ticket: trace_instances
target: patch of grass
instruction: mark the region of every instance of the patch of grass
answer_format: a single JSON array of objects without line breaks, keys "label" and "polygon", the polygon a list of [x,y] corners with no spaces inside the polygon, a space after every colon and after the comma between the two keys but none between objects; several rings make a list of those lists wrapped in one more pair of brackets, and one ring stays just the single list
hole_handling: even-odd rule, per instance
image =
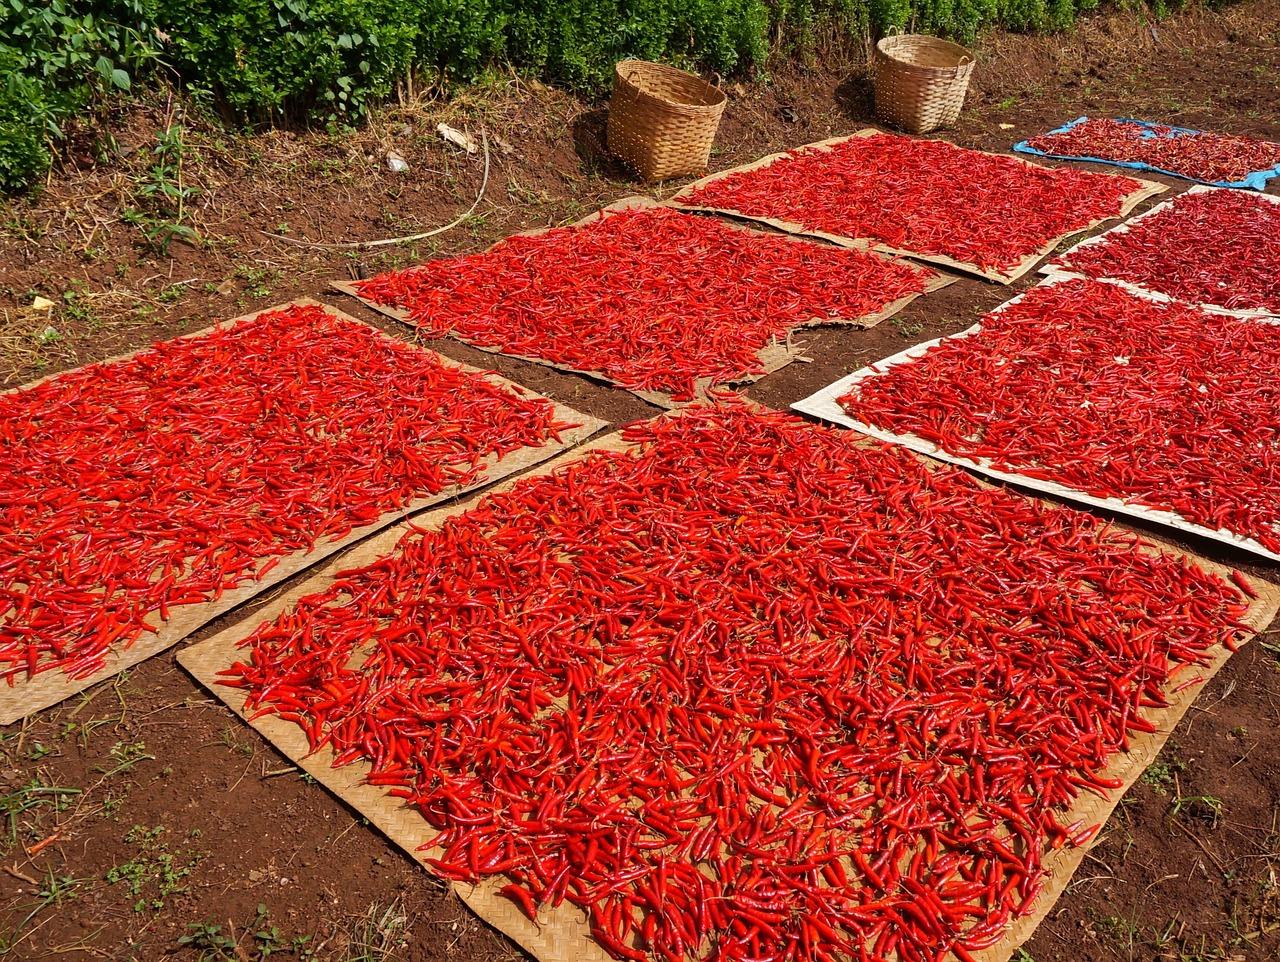
[{"label": "patch of grass", "polygon": [[36,892],[34,903],[26,916],[11,930],[0,934],[0,957],[14,950],[25,937],[24,933],[30,934],[29,927],[41,912],[47,908],[59,906],[75,898],[81,885],[89,880],[57,875],[50,869],[45,877],[40,889]]},{"label": "patch of grass", "polygon": [[241,737],[242,730],[241,726],[231,725],[226,727],[219,733],[218,742],[230,751],[237,753],[246,758],[252,757],[254,753],[254,746],[248,741]]},{"label": "patch of grass", "polygon": [[354,925],[350,935],[345,962],[387,962],[397,956],[400,949],[407,945],[406,935],[408,919],[400,902],[396,900],[383,908],[375,902]]},{"label": "patch of grass", "polygon": [[264,962],[272,958],[288,958],[304,962],[314,958],[311,948],[311,935],[288,937],[272,922],[269,910],[264,903],[259,903],[253,920],[241,927],[245,934],[236,939],[233,927],[230,934],[219,924],[208,921],[188,925],[186,933],[177,939],[178,945],[196,953],[198,962]]},{"label": "patch of grass", "polygon": [[1224,805],[1221,799],[1211,795],[1179,795],[1172,803],[1170,810],[1172,816],[1203,823],[1212,829],[1218,825],[1223,815]]},{"label": "patch of grass", "polygon": [[247,283],[244,294],[252,298],[262,298],[269,297],[273,292],[273,285],[279,282],[281,275],[278,270],[265,268],[244,264],[240,264],[235,268],[234,275]]},{"label": "patch of grass", "polygon": [[908,339],[918,336],[924,329],[924,323],[920,321],[912,321],[902,318],[898,318],[893,321],[893,325],[901,336]]},{"label": "patch of grass", "polygon": [[31,780],[10,794],[0,797],[0,818],[5,821],[6,837],[0,841],[0,852],[5,852],[18,843],[20,826],[24,823],[24,817],[33,812],[45,810],[57,813],[64,811],[72,804],[73,800],[82,794],[82,789],[58,786],[44,781],[41,776],[33,776]]},{"label": "patch of grass", "polygon": [[1171,740],[1162,752],[1140,776],[1140,781],[1161,795],[1168,795],[1174,787],[1177,776],[1186,770],[1186,764],[1175,754],[1176,746]]},{"label": "patch of grass", "polygon": [[162,825],[151,828],[134,825],[124,837],[123,841],[135,847],[137,852],[132,858],[111,868],[105,875],[106,882],[111,885],[124,884],[134,901],[134,912],[161,911],[167,899],[186,890],[184,882],[194,868],[207,854],[190,849],[171,850],[162,839],[167,830]]},{"label": "patch of grass", "polygon": [[147,754],[145,743],[140,741],[135,743],[128,743],[117,741],[109,751],[109,762],[98,769],[105,779],[130,770],[140,762],[148,760],[155,760],[153,755]]},{"label": "patch of grass", "polygon": [[1131,949],[1138,943],[1140,934],[1138,925],[1131,919],[1115,915],[1095,916],[1094,923],[1094,929],[1102,937]]},{"label": "patch of grass", "polygon": [[167,305],[173,304],[179,301],[185,296],[189,289],[189,285],[181,283],[170,285],[161,290],[157,297],[160,302]]},{"label": "patch of grass", "polygon": [[79,284],[73,282],[62,294],[63,305],[62,310],[63,316],[92,328],[98,324],[99,318],[88,302],[88,295]]}]

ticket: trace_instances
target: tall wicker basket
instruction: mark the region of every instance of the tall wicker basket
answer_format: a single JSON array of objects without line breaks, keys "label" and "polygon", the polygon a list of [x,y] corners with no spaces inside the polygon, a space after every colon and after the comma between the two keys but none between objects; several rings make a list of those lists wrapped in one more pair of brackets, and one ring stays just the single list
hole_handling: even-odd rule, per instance
[{"label": "tall wicker basket", "polygon": [[973,56],[962,46],[928,35],[908,34],[883,38],[877,43],[874,64],[874,95],[876,116],[888,124],[911,133],[925,133],[954,124],[963,104],[974,65]]},{"label": "tall wicker basket", "polygon": [[727,98],[721,90],[696,75],[665,65],[636,60],[623,60],[616,65],[614,88],[609,108],[607,137],[609,149],[647,182],[676,176],[705,171]]}]

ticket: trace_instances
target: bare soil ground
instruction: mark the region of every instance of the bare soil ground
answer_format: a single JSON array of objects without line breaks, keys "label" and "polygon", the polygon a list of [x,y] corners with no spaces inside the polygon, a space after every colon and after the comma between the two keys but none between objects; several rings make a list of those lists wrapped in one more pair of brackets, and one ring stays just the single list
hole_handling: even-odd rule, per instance
[{"label": "bare soil ground", "polygon": [[[601,154],[602,109],[536,83],[505,76],[445,103],[425,101],[389,108],[358,133],[230,134],[161,94],[112,118],[114,148],[82,147],[37,198],[0,204],[0,379],[10,386],[289,298],[320,293],[325,282],[441,254],[477,250],[512,232],[569,221],[639,188]],[[489,960],[522,958],[519,950],[475,920],[458,901],[195,686],[167,654],[0,734],[0,958],[19,960]],[[1156,960],[1214,962],[1280,959],[1280,651],[1273,630],[1239,653],[1210,684],[1157,761],[1130,793],[1067,892],[1017,960]],[[1128,14],[1090,18],[1072,34],[1032,38],[994,34],[982,44],[970,105],[952,139],[994,150],[1083,113],[1128,115],[1280,139],[1280,2],[1253,0],[1214,15],[1196,11],[1155,25]],[[871,120],[863,50],[832,48],[819,59],[734,87],[713,163],[715,169],[857,128]],[[854,368],[916,342],[966,327],[1012,291],[965,279],[871,331],[819,330],[805,335],[814,363],[794,365],[752,387],[754,398],[781,407]],[[412,233],[446,223],[469,204],[480,182],[480,161],[445,146],[434,133],[440,120],[496,135],[493,176],[477,217],[430,242],[371,255],[320,251],[280,244],[263,232],[327,241],[361,240]],[[657,413],[629,393],[445,341],[432,344],[448,355],[487,367],[615,424]],[[1280,570],[1198,541],[1192,548],[1274,580]],[[157,154],[157,133],[172,123],[186,127],[181,151]],[[340,306],[407,337],[410,332],[341,299]],[[182,205],[155,200],[164,183],[183,191]],[[405,175],[386,168],[390,148],[411,164]],[[196,637],[255,614],[250,604]],[[36,295],[54,301],[53,309],[30,307]]]}]

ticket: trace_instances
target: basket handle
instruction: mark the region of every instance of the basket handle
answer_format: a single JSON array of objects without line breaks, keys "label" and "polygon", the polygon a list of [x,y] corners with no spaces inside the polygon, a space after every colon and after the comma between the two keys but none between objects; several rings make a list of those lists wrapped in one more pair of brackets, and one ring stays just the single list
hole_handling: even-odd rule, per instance
[{"label": "basket handle", "polygon": [[710,82],[716,89],[721,89],[723,81],[722,75],[718,72],[713,72]]}]

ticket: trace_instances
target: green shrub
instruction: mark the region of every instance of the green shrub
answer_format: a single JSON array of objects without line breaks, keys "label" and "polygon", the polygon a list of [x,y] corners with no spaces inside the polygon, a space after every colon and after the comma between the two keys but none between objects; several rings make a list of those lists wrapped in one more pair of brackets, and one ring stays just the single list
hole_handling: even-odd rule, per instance
[{"label": "green shrub", "polygon": [[0,47],[0,155],[0,191],[12,191],[22,189],[38,180],[48,168],[51,158],[47,143],[49,132],[43,87],[25,75],[20,68],[20,58],[13,49]]},{"label": "green shrub", "polygon": [[133,73],[150,64],[156,55],[148,37],[147,0],[0,0],[0,190],[20,189],[35,181],[50,164],[49,143],[60,135],[62,123],[90,107],[108,91],[130,89]]},{"label": "green shrub", "polygon": [[[1062,29],[1100,0],[0,0],[0,51],[8,50],[0,93],[0,188],[8,189],[37,177],[48,163],[48,136],[57,137],[59,123],[117,90],[128,89],[134,76],[160,57],[190,89],[203,92],[232,120],[251,123],[355,122],[408,75],[443,84],[466,82],[500,61],[579,91],[604,92],[610,83],[614,61],[632,56],[732,74],[762,68],[771,49],[790,54],[810,48],[820,30],[876,35],[896,27],[970,40],[987,24],[1022,30]],[[1177,0],[1150,0],[1158,12]]]}]

